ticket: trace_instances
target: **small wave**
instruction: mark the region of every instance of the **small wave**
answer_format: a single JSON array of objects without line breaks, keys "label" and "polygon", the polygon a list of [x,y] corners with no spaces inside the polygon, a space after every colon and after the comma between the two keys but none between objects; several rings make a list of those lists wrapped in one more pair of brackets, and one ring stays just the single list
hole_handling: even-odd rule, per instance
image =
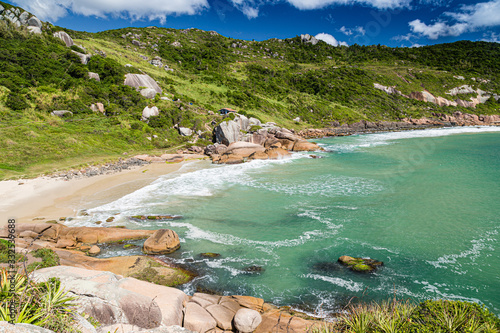
[{"label": "small wave", "polygon": [[110,203],[89,210],[90,213],[103,212],[124,212],[130,215],[139,212],[144,212],[144,207],[154,207],[160,205],[164,205],[169,202],[182,198],[191,197],[209,197],[214,195],[218,192],[235,185],[251,185],[253,181],[252,178],[255,172],[259,172],[263,169],[272,167],[277,165],[289,163],[296,159],[304,158],[295,153],[291,158],[279,160],[258,160],[247,163],[232,165],[210,165],[209,167],[192,171],[193,167],[184,169],[184,172],[178,172],[161,177],[149,185],[126,195],[119,199]]},{"label": "small wave", "polygon": [[254,248],[266,247],[270,248],[293,247],[300,245],[312,240],[313,241],[328,238],[338,233],[336,230],[327,231],[321,230],[317,230],[305,231],[298,237],[294,239],[290,239],[274,241],[260,241],[241,238],[233,235],[207,231],[197,227],[189,223],[175,222],[167,222],[170,227],[189,229],[185,235],[185,239],[201,239],[213,242],[214,243],[229,245],[242,245],[240,244],[256,246]]},{"label": "small wave", "polygon": [[429,129],[408,131],[396,132],[389,132],[370,134],[357,135],[349,137],[350,142],[346,143],[324,144],[324,148],[328,150],[343,153],[348,153],[356,151],[363,148],[368,148],[392,144],[397,140],[417,138],[433,138],[459,134],[494,132],[500,132],[500,127],[494,126],[465,126],[463,127],[459,127],[435,129]]},{"label": "small wave", "polygon": [[323,275],[313,274],[310,273],[302,276],[302,277],[306,278],[310,278],[316,280],[320,280],[331,283],[338,286],[342,287],[350,291],[354,292],[358,292],[363,290],[363,284],[349,280],[345,280],[341,278],[324,276]]},{"label": "small wave", "polygon": [[493,230],[484,234],[483,236],[477,239],[471,241],[472,245],[471,248],[458,254],[449,254],[441,256],[437,260],[433,261],[426,261],[430,264],[436,268],[448,268],[448,266],[454,266],[452,270],[458,274],[466,274],[460,267],[459,259],[463,259],[466,258],[470,259],[471,263],[474,263],[477,258],[481,256],[482,251],[486,250],[493,251],[496,249],[491,245],[497,241],[495,236],[499,234],[497,230]]},{"label": "small wave", "polygon": [[264,189],[269,191],[283,193],[289,195],[320,196],[327,197],[352,196],[356,196],[369,195],[383,190],[384,188],[381,183],[376,181],[358,177],[353,177],[343,176],[333,177],[329,175],[314,177],[303,181],[297,180],[292,183],[260,182],[256,181],[250,182],[253,187]]}]

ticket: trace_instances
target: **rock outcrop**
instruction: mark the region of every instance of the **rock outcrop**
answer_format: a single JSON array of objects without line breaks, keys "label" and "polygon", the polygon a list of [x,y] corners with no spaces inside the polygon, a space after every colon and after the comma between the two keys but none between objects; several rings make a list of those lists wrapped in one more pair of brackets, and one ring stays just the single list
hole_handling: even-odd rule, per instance
[{"label": "rock outcrop", "polygon": [[131,278],[124,278],[109,272],[90,270],[80,268],[64,266],[57,266],[34,271],[33,280],[41,282],[54,277],[59,278],[63,287],[72,295],[78,296],[75,301],[78,305],[78,309],[90,315],[99,321],[102,325],[123,324],[133,325],[143,329],[152,329],[161,326],[182,325],[183,313],[183,305],[188,299],[187,295],[177,289],[161,286]]},{"label": "rock outcrop", "polygon": [[71,46],[75,45],[73,40],[66,32],[62,31],[58,31],[53,34],[53,36],[60,39],[64,42],[67,47],[71,47]]},{"label": "rock outcrop", "polygon": [[140,91],[140,94],[145,97],[150,99],[154,99],[157,93],[158,92],[154,89],[150,88],[145,88]]},{"label": "rock outcrop", "polygon": [[484,103],[491,97],[498,101],[500,99],[500,95],[488,93],[480,89],[474,90],[471,86],[465,85],[451,89],[446,94],[453,96],[460,94],[477,94],[477,97],[471,97],[469,101],[458,99],[452,101],[440,96],[435,96],[426,90],[415,92],[411,92],[410,95],[405,95],[400,91],[395,89],[395,87],[389,87],[374,83],[374,88],[385,92],[389,94],[396,94],[404,97],[435,104],[442,106],[451,106],[455,107],[458,106],[475,108],[479,104]]},{"label": "rock outcrop", "polygon": [[262,321],[262,318],[259,312],[251,309],[239,309],[234,318],[234,324],[238,332],[245,333],[250,333],[254,331],[259,325]]},{"label": "rock outcrop", "polygon": [[154,232],[145,242],[143,248],[143,252],[147,254],[168,254],[173,252],[180,248],[180,241],[178,235],[173,231],[169,229],[159,229]]},{"label": "rock outcrop", "polygon": [[[23,223],[16,226],[15,237],[28,236],[23,238],[30,240],[39,239],[37,240],[52,242],[54,247],[63,247],[61,244],[68,244],[64,247],[71,247],[75,244],[82,243],[80,244],[92,245],[126,240],[143,239],[147,238],[155,232],[154,230],[133,230],[122,228],[81,227],[68,227],[62,224],[56,223]],[[5,227],[0,230],[6,231]]]},{"label": "rock outcrop", "polygon": [[221,122],[213,131],[217,142],[213,145],[207,146],[205,153],[211,156],[213,163],[220,164],[234,164],[256,159],[273,159],[285,157],[289,155],[288,151],[309,151],[321,149],[314,143],[308,142],[288,129],[278,127],[273,123],[262,124],[257,118],[248,118],[242,115],[237,114],[234,119]]},{"label": "rock outcrop", "polygon": [[124,84],[132,87],[137,89],[138,90],[142,87],[154,89],[157,93],[162,93],[162,90],[156,82],[156,81],[149,76],[145,74],[126,74]]}]

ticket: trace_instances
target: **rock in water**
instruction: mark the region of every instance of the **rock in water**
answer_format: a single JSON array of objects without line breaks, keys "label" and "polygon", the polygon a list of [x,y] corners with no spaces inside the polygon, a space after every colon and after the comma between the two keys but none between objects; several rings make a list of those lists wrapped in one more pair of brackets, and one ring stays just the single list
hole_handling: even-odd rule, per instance
[{"label": "rock in water", "polygon": [[63,40],[67,47],[70,47],[74,45],[74,43],[72,39],[65,31],[54,32],[53,36],[62,40]]},{"label": "rock in water", "polygon": [[383,265],[383,262],[372,259],[366,258],[357,258],[343,255],[337,260],[342,264],[349,267],[352,271],[361,272],[371,272],[377,269],[378,267]]},{"label": "rock in water", "polygon": [[143,252],[147,254],[168,254],[173,252],[180,248],[180,243],[178,235],[173,231],[169,229],[159,229],[145,241],[143,248]]},{"label": "rock in water", "polygon": [[234,324],[237,330],[242,333],[249,333],[254,331],[259,325],[262,321],[262,317],[257,311],[250,309],[241,309],[236,312],[234,319]]}]

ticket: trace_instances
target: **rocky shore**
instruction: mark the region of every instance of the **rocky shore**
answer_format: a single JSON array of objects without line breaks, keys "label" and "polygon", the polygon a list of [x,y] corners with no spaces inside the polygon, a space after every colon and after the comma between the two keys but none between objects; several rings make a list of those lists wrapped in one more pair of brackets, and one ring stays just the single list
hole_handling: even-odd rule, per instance
[{"label": "rocky shore", "polygon": [[297,135],[307,139],[317,138],[329,136],[345,136],[363,133],[370,133],[386,131],[397,131],[444,127],[461,126],[500,126],[500,115],[492,115],[480,116],[473,114],[464,113],[457,111],[450,115],[439,113],[432,113],[433,117],[425,117],[417,119],[406,118],[401,121],[397,122],[382,121],[378,122],[361,121],[354,123],[341,125],[337,122],[332,124],[333,127],[321,129],[306,129],[298,132]]},{"label": "rocky shore", "polygon": [[[290,312],[289,308],[279,308],[259,298],[241,295],[224,296],[200,293],[189,296],[182,291],[171,287],[172,282],[186,274],[150,256],[128,256],[108,258],[94,258],[105,244],[122,242],[129,240],[145,239],[142,251],[147,254],[167,254],[175,251],[181,246],[176,232],[168,229],[150,230],[131,230],[123,228],[103,227],[70,227],[57,223],[25,223],[15,227],[15,237],[16,253],[24,255],[28,265],[43,263],[34,252],[40,249],[51,249],[57,256],[59,265],[35,270],[30,277],[37,282],[46,281],[51,278],[58,278],[70,296],[74,296],[79,315],[80,324],[79,329],[84,333],[116,332],[121,333],[146,332],[152,333],[179,332],[249,332],[304,332],[321,326],[322,322],[299,314]],[[98,320],[101,326],[95,329],[84,317]],[[9,233],[5,226],[0,232],[0,238],[9,239]],[[150,282],[143,273],[148,271],[155,278]],[[189,281],[189,277],[181,282]]]}]

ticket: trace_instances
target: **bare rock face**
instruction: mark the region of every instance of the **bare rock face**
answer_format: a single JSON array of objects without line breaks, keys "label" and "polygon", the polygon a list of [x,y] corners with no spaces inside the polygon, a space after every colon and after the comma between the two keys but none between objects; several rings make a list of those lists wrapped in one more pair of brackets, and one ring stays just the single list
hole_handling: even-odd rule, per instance
[{"label": "bare rock face", "polygon": [[237,330],[242,333],[249,333],[254,331],[259,325],[262,321],[262,318],[259,312],[251,309],[239,309],[234,318],[234,324]]},{"label": "bare rock face", "polygon": [[157,285],[132,278],[126,278],[109,272],[64,266],[56,266],[35,271],[33,275],[34,281],[46,281],[53,277],[59,278],[63,287],[72,295],[78,295],[76,302],[79,310],[89,314],[101,322],[104,326],[120,324],[138,327],[138,331],[155,329],[162,325],[166,326],[175,325],[182,325],[182,315],[183,305],[187,300],[188,296],[178,289]]},{"label": "bare rock face", "polygon": [[31,33],[38,34],[42,34],[42,32],[41,28],[30,26],[27,27],[27,28]]},{"label": "bare rock face", "polygon": [[180,248],[180,243],[178,235],[173,231],[169,229],[159,229],[154,232],[145,242],[143,248],[143,252],[147,254],[168,254],[173,252]]},{"label": "bare rock face", "polygon": [[27,24],[29,27],[35,27],[41,29],[42,27],[42,22],[36,17],[34,16],[28,19]]},{"label": "bare rock face", "polygon": [[65,31],[54,32],[53,36],[60,39],[65,43],[67,47],[71,47],[71,46],[75,45],[72,39]]},{"label": "bare rock face", "polygon": [[124,84],[132,87],[138,89],[141,87],[144,87],[153,89],[158,93],[162,94],[162,90],[156,82],[156,81],[149,76],[145,74],[126,74]]},{"label": "bare rock face", "polygon": [[72,50],[72,52],[76,54],[80,59],[81,63],[85,65],[87,64],[91,57],[91,55],[89,54],[85,54]]},{"label": "bare rock face", "polygon": [[228,145],[234,142],[239,141],[240,131],[240,126],[235,121],[230,120],[223,122],[215,128],[215,134],[217,143],[222,143],[220,144]]}]

